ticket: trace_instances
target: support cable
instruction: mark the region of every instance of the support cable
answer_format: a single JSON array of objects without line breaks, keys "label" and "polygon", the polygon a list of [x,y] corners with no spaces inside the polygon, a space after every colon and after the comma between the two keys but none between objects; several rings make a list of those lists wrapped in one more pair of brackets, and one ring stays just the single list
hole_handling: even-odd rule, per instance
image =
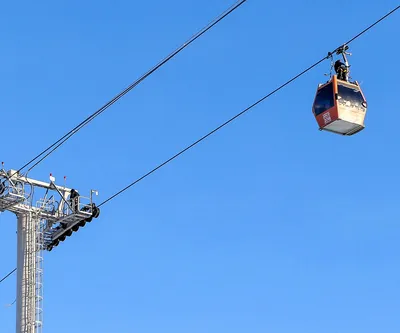
[{"label": "support cable", "polygon": [[[328,53],[328,55],[313,64],[280,86],[257,101],[216,128],[188,146],[179,152],[139,178],[134,181],[130,184],[111,196],[100,204],[98,205],[99,207],[105,204],[128,189],[153,173],[173,160],[182,154],[219,130],[230,123],[234,120],[253,108],[263,101],[283,88],[318,65],[319,64],[330,57],[330,55],[335,53],[335,52],[343,47],[342,44],[333,51]],[[386,18],[400,8],[398,5],[397,7],[385,15],[365,29],[353,37],[348,41],[344,45],[348,45],[356,39],[365,33],[377,24]]]},{"label": "support cable", "polygon": [[14,273],[17,269],[16,267],[14,270],[13,270],[1,279],[0,282],[1,283]]},{"label": "support cable", "polygon": [[[38,161],[29,168],[27,172],[31,171],[35,167],[45,159],[82,128],[103,112],[144,80],[158,69],[165,64],[193,42],[200,37],[223,19],[247,1],[248,0],[240,0],[224,12],[193,36],[187,41],[151,69],[134,82],[124,90],[95,112],[47,148],[37,155],[18,170],[17,173],[21,172],[21,170],[25,168],[38,159]],[[43,155],[44,155],[40,160],[39,158]]]}]

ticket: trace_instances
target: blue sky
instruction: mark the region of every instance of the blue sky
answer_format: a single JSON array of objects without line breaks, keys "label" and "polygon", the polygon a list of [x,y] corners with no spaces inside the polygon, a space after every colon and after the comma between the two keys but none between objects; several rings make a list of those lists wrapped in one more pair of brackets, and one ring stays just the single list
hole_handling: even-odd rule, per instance
[{"label": "blue sky", "polygon": [[[396,13],[351,44],[352,75],[361,85],[369,105],[365,130],[350,138],[319,131],[310,109],[318,83],[325,81],[330,63],[326,61],[213,136],[104,206],[100,217],[45,256],[44,332],[149,333],[247,332],[302,333],[398,332],[400,328],[399,210],[398,99],[400,13]],[[85,193],[98,188],[100,202],[319,59],[399,4],[395,1],[273,2],[250,0],[104,113],[29,174],[45,181],[51,171],[60,182],[67,175],[67,185]],[[79,1],[5,2],[0,10],[2,139],[1,158],[7,169],[19,167],[110,99],[233,3],[233,1]],[[0,276],[16,267],[16,224],[14,215],[0,213]],[[1,332],[15,331],[15,307],[5,307],[15,299],[15,275],[0,285],[0,312]]]}]

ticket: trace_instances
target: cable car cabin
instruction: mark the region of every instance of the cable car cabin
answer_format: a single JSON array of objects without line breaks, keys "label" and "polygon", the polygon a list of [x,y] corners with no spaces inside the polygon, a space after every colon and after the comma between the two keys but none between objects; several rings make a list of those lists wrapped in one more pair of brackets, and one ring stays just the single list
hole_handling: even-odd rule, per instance
[{"label": "cable car cabin", "polygon": [[331,80],[325,84],[319,85],[315,98],[313,106],[313,112],[319,126],[319,130],[324,130],[344,135],[352,135],[364,129],[364,120],[366,115],[367,107],[366,100],[357,81],[353,83],[337,79],[337,75],[333,75]]}]

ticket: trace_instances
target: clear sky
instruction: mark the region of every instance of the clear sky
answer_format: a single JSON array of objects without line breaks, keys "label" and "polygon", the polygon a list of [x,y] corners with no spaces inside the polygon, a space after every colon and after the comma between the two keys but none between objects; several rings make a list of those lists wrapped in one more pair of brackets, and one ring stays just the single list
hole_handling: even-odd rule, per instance
[{"label": "clear sky", "polygon": [[[369,105],[365,130],[350,138],[319,131],[311,109],[318,82],[324,82],[331,63],[325,62],[167,166],[101,208],[102,215],[45,256],[44,332],[149,333],[266,333],[368,333],[400,331],[400,251],[399,102],[400,11],[351,44],[351,76],[360,82]],[[398,5],[398,1],[260,1],[250,0],[104,113],[29,174],[45,181],[51,171],[60,183],[66,174],[67,185],[86,195],[93,188],[99,190],[98,203],[327,54]],[[118,93],[232,4],[234,0],[65,1],[35,1],[2,2],[0,14],[0,86],[2,143],[0,157],[7,169],[18,168]],[[10,212],[0,214],[0,277],[16,266],[16,220]],[[15,331],[15,306],[5,306],[15,300],[15,274],[0,285],[0,333]]]}]

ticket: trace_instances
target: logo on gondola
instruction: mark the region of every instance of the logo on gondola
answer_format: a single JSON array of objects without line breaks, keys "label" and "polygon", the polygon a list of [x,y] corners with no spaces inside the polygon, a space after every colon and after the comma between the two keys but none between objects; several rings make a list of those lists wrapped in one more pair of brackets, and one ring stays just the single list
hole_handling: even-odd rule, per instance
[{"label": "logo on gondola", "polygon": [[329,112],[328,112],[324,114],[323,115],[324,123],[326,124],[330,122],[331,122],[331,117]]}]

